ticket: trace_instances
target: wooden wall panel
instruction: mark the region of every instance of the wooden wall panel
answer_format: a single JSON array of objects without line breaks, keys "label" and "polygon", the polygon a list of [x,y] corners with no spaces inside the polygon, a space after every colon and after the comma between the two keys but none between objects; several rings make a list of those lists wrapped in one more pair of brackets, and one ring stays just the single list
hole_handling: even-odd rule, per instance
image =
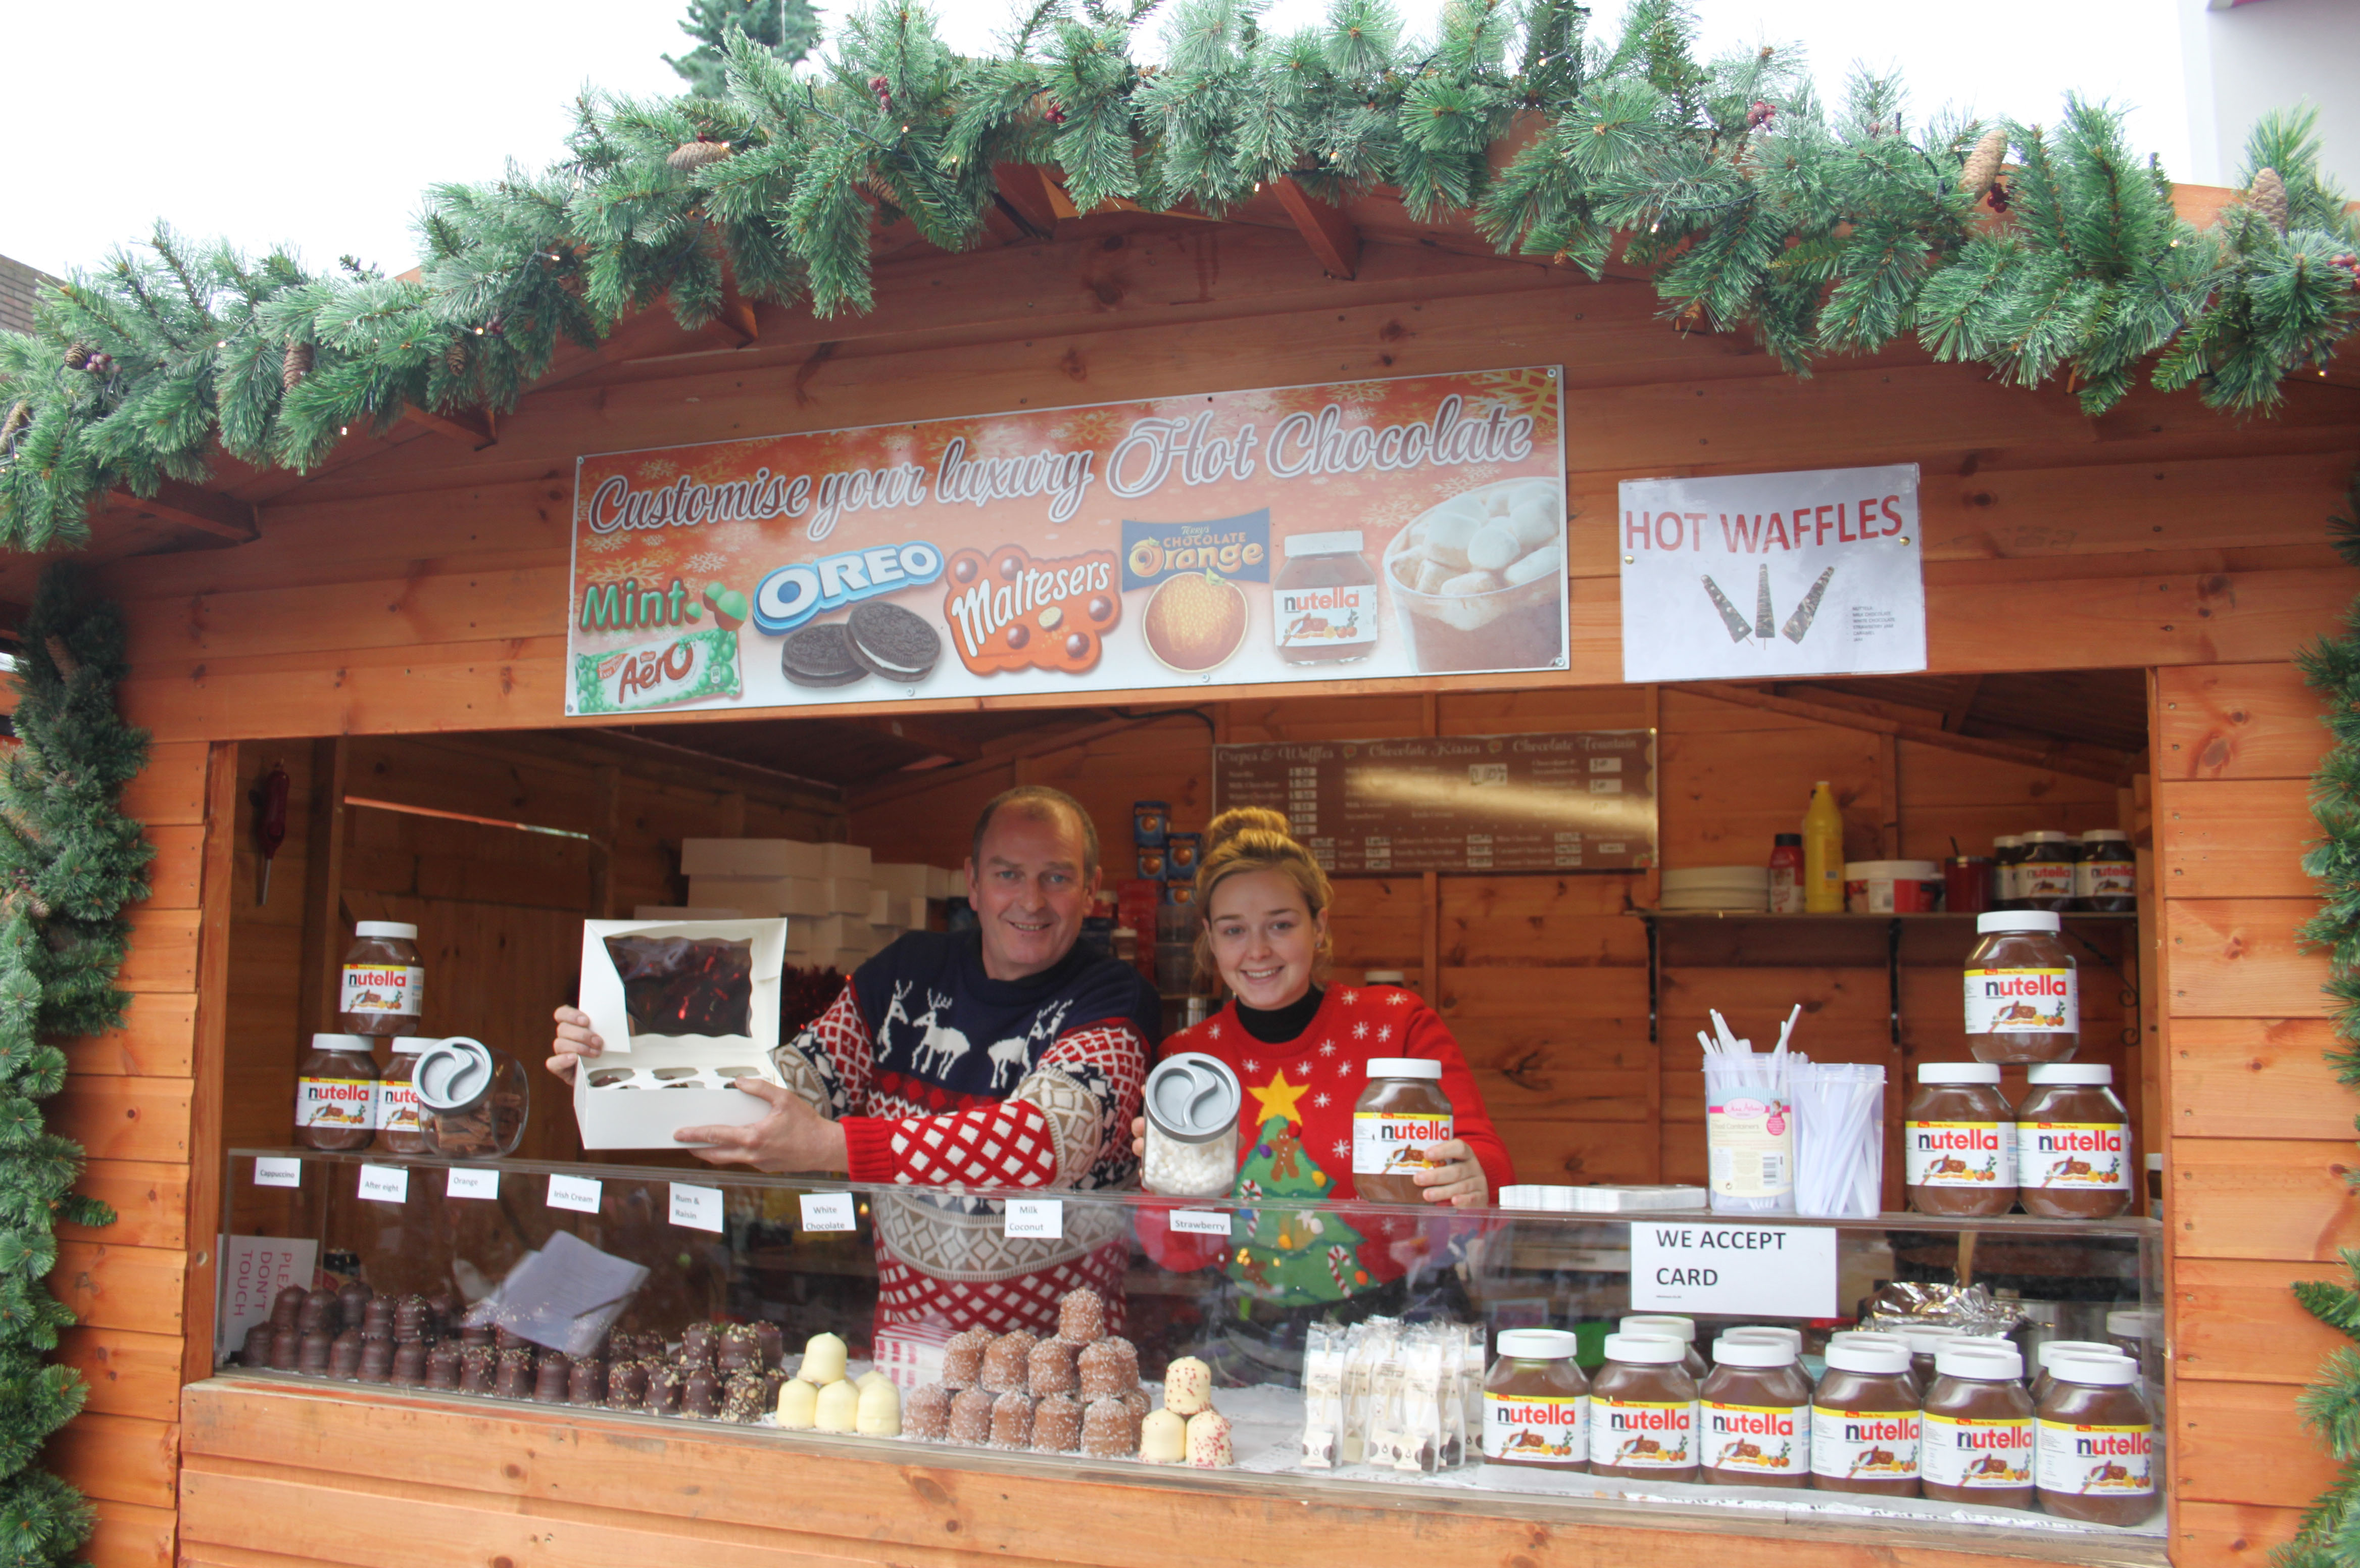
[{"label": "wooden wall panel", "polygon": [[182,1340],[176,1335],[77,1327],[61,1332],[57,1360],[79,1369],[89,1389],[86,1409],[129,1416],[164,1424],[178,1420],[180,1403]]},{"label": "wooden wall panel", "polygon": [[2315,897],[2314,884],[2300,865],[2307,840],[2289,836],[2288,825],[2309,817],[2310,782],[2305,778],[2163,784],[2156,789],[2158,839],[2166,885],[2172,898]]},{"label": "wooden wall panel", "polygon": [[[2316,910],[2315,899],[2173,899],[2167,938],[2169,948],[2170,1004],[2174,1017],[2282,1017],[2316,1000],[2328,975],[2324,957],[2300,948],[2296,928]],[[2288,828],[2299,831],[2304,823],[2289,819]]]},{"label": "wooden wall panel", "polygon": [[2317,696],[2305,686],[2300,671],[2289,661],[2168,668],[2157,672],[2158,729],[2156,769],[2158,780],[2307,779],[2329,742]]},{"label": "wooden wall panel", "polygon": [[2205,1017],[2173,1020],[2173,1054],[2178,1076],[2173,1129],[2181,1136],[2326,1140],[2353,1138],[2360,1103],[2338,1082],[2325,1058],[2337,1042],[2325,1017],[2278,1019]]},{"label": "wooden wall panel", "polygon": [[169,1511],[176,1508],[179,1429],[177,1424],[86,1410],[52,1438],[44,1453],[46,1465],[91,1497]]},{"label": "wooden wall panel", "polygon": [[2336,1480],[2336,1466],[2300,1428],[2295,1408],[2296,1388],[2283,1384],[2216,1383],[2186,1378],[2178,1387],[2171,1455],[2176,1497],[2191,1500],[2297,1508],[2306,1506]]},{"label": "wooden wall panel", "polygon": [[2300,1384],[2313,1380],[2326,1356],[2350,1341],[2304,1310],[2289,1288],[2296,1281],[2334,1277],[2333,1265],[2181,1256],[2176,1260],[2172,1288],[2179,1329],[2172,1354],[2180,1378]]},{"label": "wooden wall panel", "polygon": [[2173,1568],[2257,1568],[2271,1562],[2273,1550],[2292,1538],[2300,1525],[2302,1509],[2255,1504],[2221,1504],[2190,1501],[2176,1505],[2172,1549]]}]

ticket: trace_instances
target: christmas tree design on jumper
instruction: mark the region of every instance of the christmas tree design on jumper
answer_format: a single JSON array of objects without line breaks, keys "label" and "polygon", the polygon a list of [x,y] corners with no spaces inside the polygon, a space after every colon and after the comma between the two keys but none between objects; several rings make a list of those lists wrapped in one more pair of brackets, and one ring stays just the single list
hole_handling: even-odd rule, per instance
[{"label": "christmas tree design on jumper", "polygon": [[[1339,1215],[1250,1207],[1239,1212],[1239,1243],[1231,1269],[1247,1288],[1270,1299],[1299,1304],[1341,1299],[1368,1286],[1369,1275],[1357,1255],[1364,1238]],[[1237,1194],[1242,1201],[1255,1206],[1266,1198],[1319,1198],[1332,1196],[1336,1180],[1322,1168],[1301,1140],[1301,1124],[1292,1107],[1302,1088],[1286,1084],[1283,1069],[1270,1085],[1251,1091],[1267,1113],[1238,1179]]]}]

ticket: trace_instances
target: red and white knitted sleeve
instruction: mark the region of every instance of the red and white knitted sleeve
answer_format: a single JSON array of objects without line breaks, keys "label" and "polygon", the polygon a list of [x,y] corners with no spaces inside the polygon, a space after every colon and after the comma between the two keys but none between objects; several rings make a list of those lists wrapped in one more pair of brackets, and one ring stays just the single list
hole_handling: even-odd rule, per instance
[{"label": "red and white knitted sleeve", "polygon": [[860,1010],[854,982],[849,977],[831,1006],[793,1038],[773,1050],[773,1061],[787,1087],[828,1118],[840,1121],[866,1110],[874,1067],[872,1035]]}]

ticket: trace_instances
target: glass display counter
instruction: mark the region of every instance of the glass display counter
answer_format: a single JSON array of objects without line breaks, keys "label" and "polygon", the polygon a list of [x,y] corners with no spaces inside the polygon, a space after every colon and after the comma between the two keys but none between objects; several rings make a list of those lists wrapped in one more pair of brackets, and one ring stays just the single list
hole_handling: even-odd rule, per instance
[{"label": "glass display counter", "polygon": [[[581,1421],[714,1421],[791,1443],[846,1444],[899,1463],[1022,1464],[1140,1477],[1160,1458],[1207,1486],[1419,1489],[1464,1500],[1636,1511],[1984,1534],[1994,1544],[2164,1535],[2159,1229],[2152,1220],[1752,1219],[1690,1212],[1598,1215],[1246,1200],[1177,1202],[1135,1193],[979,1192],[694,1169],[510,1162],[476,1166],[363,1154],[238,1150],[228,1157],[218,1360],[225,1372],[425,1398],[565,1407]],[[1819,1427],[1821,1458],[1849,1442],[1852,1475],[1810,1473],[1807,1442],[1765,1441],[1763,1355],[1716,1398],[1722,1340],[1793,1343],[1800,1398],[1861,1332],[1895,1335],[1914,1355],[1906,1381],[1922,1397],[1938,1376],[1937,1347],[1972,1340],[2031,1376],[2055,1342],[2115,1345],[2135,1368],[2126,1388],[2154,1410],[2154,1451],[2126,1454],[2118,1387],[2106,1423],[2038,1431],[2126,1525],[2088,1523],[2021,1491],[1941,1501],[1913,1483],[1852,1490],[1859,1474],[1896,1470],[1888,1431]],[[1638,1395],[1618,1395],[1608,1356],[1650,1335],[1685,1341]],[[1544,1397],[1552,1379],[1590,1391],[1583,1409]],[[1674,1410],[1682,1378],[1702,1379],[1703,1406]]]}]

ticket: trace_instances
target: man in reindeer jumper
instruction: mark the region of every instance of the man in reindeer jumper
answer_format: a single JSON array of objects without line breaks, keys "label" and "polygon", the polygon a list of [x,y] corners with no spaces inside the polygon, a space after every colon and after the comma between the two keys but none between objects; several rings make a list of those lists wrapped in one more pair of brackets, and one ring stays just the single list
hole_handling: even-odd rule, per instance
[{"label": "man in reindeer jumper", "polygon": [[[966,871],[980,929],[956,933],[911,932],[859,967],[826,1012],[773,1055],[787,1089],[740,1079],[738,1087],[771,1102],[772,1113],[752,1125],[685,1127],[675,1135],[706,1162],[778,1172],[847,1172],[855,1180],[923,1186],[1105,1189],[1132,1184],[1137,1167],[1129,1135],[1161,1022],[1159,999],[1133,968],[1075,947],[1099,883],[1096,829],[1078,802],[1054,789],[1022,785],[993,798],[978,817]],[[877,1328],[920,1323],[1003,1332],[1055,1323],[1057,1297],[1084,1284],[1096,1288],[1118,1319],[1129,1239],[1120,1209],[1098,1204],[1067,1211],[1065,1237],[1051,1242],[1005,1238],[998,1204],[953,1195],[915,1195],[872,1206],[880,1270]],[[602,1045],[580,1011],[561,1007],[550,1069],[564,1077]]]}]

